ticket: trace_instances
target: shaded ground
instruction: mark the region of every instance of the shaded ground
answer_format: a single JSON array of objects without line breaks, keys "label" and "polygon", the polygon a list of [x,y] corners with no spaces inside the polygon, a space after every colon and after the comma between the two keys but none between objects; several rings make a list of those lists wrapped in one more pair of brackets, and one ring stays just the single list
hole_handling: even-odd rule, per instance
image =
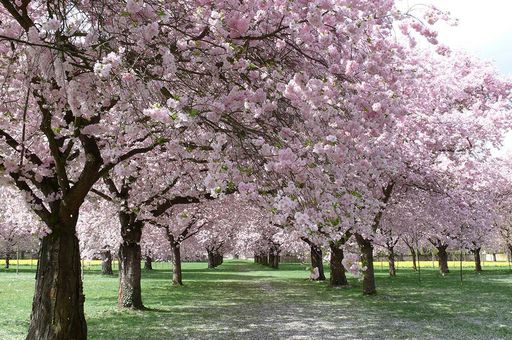
[{"label": "shaded ground", "polygon": [[[308,274],[304,266],[296,264],[283,265],[279,271],[242,261],[231,261],[214,270],[205,269],[206,263],[185,263],[184,268],[185,287],[171,287],[169,267],[143,273],[143,300],[150,310],[142,312],[121,311],[116,308],[117,277],[102,277],[98,271],[91,270],[85,274],[86,313],[90,339],[227,339],[276,339],[281,338],[304,339],[327,339],[331,338],[358,339],[418,338],[431,339],[512,339],[512,275],[507,269],[489,270],[480,275],[468,271],[464,273],[464,284],[460,284],[457,271],[443,277],[432,270],[423,270],[421,285],[415,272],[408,270],[399,271],[397,278],[389,278],[384,271],[378,273],[377,280],[379,295],[370,297],[362,297],[360,283],[355,279],[351,279],[351,289],[332,289],[325,283],[306,281]],[[19,274],[0,272],[0,339],[23,339],[28,325],[34,281],[34,271],[27,270]]]}]

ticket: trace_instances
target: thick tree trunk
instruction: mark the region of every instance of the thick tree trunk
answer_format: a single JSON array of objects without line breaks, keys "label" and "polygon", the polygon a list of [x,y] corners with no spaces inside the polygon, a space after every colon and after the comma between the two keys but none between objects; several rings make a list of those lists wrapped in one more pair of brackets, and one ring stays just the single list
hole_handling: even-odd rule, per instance
[{"label": "thick tree trunk", "polygon": [[393,276],[397,276],[396,275],[395,256],[394,247],[389,247],[388,250],[388,255],[389,271],[389,275],[393,277]]},{"label": "thick tree trunk", "polygon": [[347,286],[348,282],[346,276],[346,271],[342,263],[344,256],[343,249],[336,246],[336,244],[331,242],[330,245],[331,254],[330,259],[330,285],[336,287]]},{"label": "thick tree trunk", "polygon": [[318,281],[322,281],[326,280],[325,273],[324,275],[323,258],[322,251],[320,247],[316,245],[312,244],[310,245],[311,253],[311,264],[313,269],[316,268],[318,269],[318,277],[314,280]]},{"label": "thick tree trunk", "polygon": [[110,250],[106,250],[101,253],[102,261],[102,274],[105,275],[113,275],[112,264],[112,255]]},{"label": "thick tree trunk", "polygon": [[[208,260],[208,268],[211,269],[215,268],[216,267],[216,263],[215,254],[213,251],[209,250],[207,250]],[[257,255],[255,255],[255,262],[258,263],[257,260]]]},{"label": "thick tree trunk", "polygon": [[173,285],[182,285],[182,276],[181,261],[180,244],[174,243],[175,242],[171,243],[172,257],[173,270],[172,281]]},{"label": "thick tree trunk", "polygon": [[5,269],[9,269],[10,267],[10,254],[8,251],[6,254],[5,265]]},{"label": "thick tree trunk", "polygon": [[448,246],[446,245],[439,245],[441,246],[436,246],[436,247],[438,251],[438,255],[439,269],[442,274],[446,274],[449,273],[448,262],[448,255],[447,250],[446,252]]},{"label": "thick tree trunk", "polygon": [[144,265],[144,269],[147,270],[153,270],[152,265],[152,261],[153,261],[151,256],[147,255],[145,257]]},{"label": "thick tree trunk", "polygon": [[75,224],[62,227],[55,227],[51,233],[42,239],[36,276],[36,283],[29,329],[27,339],[33,340],[62,339],[87,339],[87,328],[84,313],[84,297],[82,287],[80,262],[79,243],[75,233]]},{"label": "thick tree trunk", "polygon": [[376,294],[376,288],[374,272],[373,257],[373,246],[371,241],[364,238],[360,235],[356,234],[356,238],[361,252],[361,260],[363,268],[363,294],[368,295]]},{"label": "thick tree trunk", "polygon": [[475,268],[476,272],[481,272],[482,270],[481,262],[481,258],[480,254],[481,248],[477,248],[472,251],[474,252]]},{"label": "thick tree trunk", "polygon": [[135,216],[122,213],[121,211],[120,216],[122,229],[121,233],[123,240],[119,249],[119,281],[118,304],[121,307],[144,310],[141,293],[141,251],[140,242],[143,224],[135,220]]}]

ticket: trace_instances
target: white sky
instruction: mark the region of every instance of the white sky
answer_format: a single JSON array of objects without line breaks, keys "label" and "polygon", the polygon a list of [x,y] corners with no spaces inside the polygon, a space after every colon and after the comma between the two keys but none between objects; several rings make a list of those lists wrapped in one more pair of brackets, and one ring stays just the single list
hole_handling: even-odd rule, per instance
[{"label": "white sky", "polygon": [[401,0],[401,6],[405,9],[418,4],[432,4],[442,10],[451,12],[452,17],[459,19],[459,25],[454,27],[442,23],[435,26],[439,33],[439,41],[455,49],[463,49],[484,59],[495,61],[498,68],[503,74],[512,76],[512,0]]}]

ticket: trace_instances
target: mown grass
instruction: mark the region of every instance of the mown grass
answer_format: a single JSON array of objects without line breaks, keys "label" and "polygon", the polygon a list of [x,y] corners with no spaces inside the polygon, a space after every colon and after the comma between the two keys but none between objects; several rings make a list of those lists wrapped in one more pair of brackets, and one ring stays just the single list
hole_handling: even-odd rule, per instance
[{"label": "mown grass", "polygon": [[[227,261],[215,270],[208,270],[205,263],[184,263],[184,287],[172,287],[169,264],[159,264],[152,272],[144,271],[142,284],[144,304],[150,309],[144,312],[117,309],[116,304],[118,278],[101,276],[95,264],[85,271],[84,284],[89,335],[90,339],[154,339],[209,338],[266,339],[296,337],[315,338],[382,338],[483,339],[512,338],[512,275],[508,268],[486,267],[481,275],[465,269],[461,285],[457,268],[452,267],[452,273],[442,277],[435,269],[422,269],[420,282],[416,273],[409,269],[399,269],[397,277],[392,278],[376,263],[378,292],[376,296],[366,297],[361,295],[361,284],[357,278],[350,278],[351,289],[336,289],[329,287],[327,282],[314,282],[307,280],[306,266],[298,264],[283,264],[278,271],[245,261]],[[15,275],[15,269],[0,272],[0,339],[22,339],[27,329],[34,283],[34,270],[23,266],[19,274]]]}]

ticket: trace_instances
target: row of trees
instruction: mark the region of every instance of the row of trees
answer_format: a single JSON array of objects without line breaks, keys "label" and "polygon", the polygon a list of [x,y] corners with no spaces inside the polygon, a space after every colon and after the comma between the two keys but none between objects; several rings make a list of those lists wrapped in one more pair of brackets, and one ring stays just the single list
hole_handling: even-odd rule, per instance
[{"label": "row of trees", "polygon": [[[433,25],[438,21],[452,21],[443,11],[428,7],[406,12],[396,10],[393,1],[283,0],[232,1],[204,0],[163,2],[158,0],[84,1],[0,0],[0,113],[0,165],[6,186],[17,188],[42,225],[36,285],[28,339],[85,339],[87,335],[80,267],[80,245],[95,244],[106,259],[117,251],[120,262],[119,306],[143,309],[140,285],[142,255],[152,257],[162,249],[170,250],[174,263],[173,283],[181,284],[180,258],[183,245],[194,238],[211,252],[212,264],[228,240],[242,247],[266,247],[275,256],[276,248],[304,244],[309,247],[316,278],[323,279],[322,249],[331,250],[332,284],[345,284],[345,269],[358,270],[353,253],[361,256],[364,294],[376,293],[373,269],[373,248],[382,242],[392,251],[397,235],[406,235],[417,250],[420,241],[429,240],[441,253],[454,242],[477,250],[488,234],[506,224],[503,203],[508,199],[509,171],[496,171],[497,164],[509,170],[507,162],[491,159],[491,150],[498,148],[510,124],[510,82],[497,74],[492,66],[439,44]],[[148,240],[165,238],[166,247],[141,241],[147,233]]]}]

